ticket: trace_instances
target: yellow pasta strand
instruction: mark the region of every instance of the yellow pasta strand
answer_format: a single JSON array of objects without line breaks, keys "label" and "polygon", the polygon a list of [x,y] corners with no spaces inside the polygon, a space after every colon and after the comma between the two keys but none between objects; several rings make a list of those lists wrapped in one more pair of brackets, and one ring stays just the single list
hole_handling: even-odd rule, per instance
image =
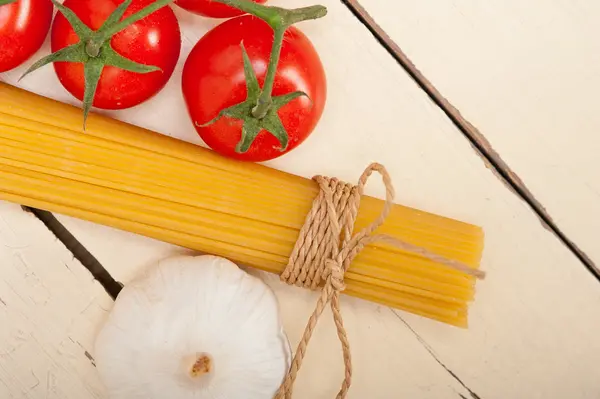
[{"label": "yellow pasta strand", "polygon": [[[185,247],[226,257],[238,262],[274,273],[282,273],[307,213],[319,189],[313,181],[258,165],[226,159],[209,150],[99,115],[91,115],[83,133],[80,109],[0,83],[0,199],[48,210],[133,232]],[[468,302],[474,299],[474,279],[417,255],[388,246],[375,244],[366,248],[356,259],[346,274],[347,294],[462,327],[467,325]],[[396,204],[388,219],[379,231],[399,238],[477,268],[483,248],[483,232],[479,227]],[[364,196],[355,228],[360,229],[376,218],[382,207],[382,200]]]}]

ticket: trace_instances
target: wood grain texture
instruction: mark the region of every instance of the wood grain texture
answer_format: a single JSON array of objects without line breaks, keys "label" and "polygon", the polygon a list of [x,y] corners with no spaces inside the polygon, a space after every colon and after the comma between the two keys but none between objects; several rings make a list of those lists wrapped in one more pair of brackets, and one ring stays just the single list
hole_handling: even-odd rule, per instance
[{"label": "wood grain texture", "polygon": [[[354,182],[368,163],[376,160],[388,166],[398,190],[398,202],[483,226],[487,240],[482,266],[489,274],[487,280],[479,284],[476,300],[471,313],[470,330],[464,331],[344,296],[342,305],[355,363],[355,376],[350,398],[538,398],[595,398],[600,390],[595,366],[600,355],[599,327],[600,291],[596,282],[572,254],[552,234],[545,230],[530,208],[496,178],[457,129],[448,120],[344,6],[335,0],[323,1],[329,7],[328,24],[313,21],[300,26],[314,42],[328,71],[329,99],[323,119],[309,140],[292,152],[268,165],[306,177],[318,174],[333,175]],[[116,278],[126,284],[145,267],[159,259],[188,251],[142,237],[62,216],[61,220]],[[296,398],[332,398],[342,377],[341,351],[328,312],[316,331],[298,381]],[[200,143],[186,115],[179,89],[181,63],[168,87],[150,102],[131,110],[112,113],[115,117],[186,140]],[[262,275],[278,294],[289,339],[294,347],[316,300],[315,293],[281,285],[275,276]],[[58,83],[51,68],[46,68],[18,84],[39,93],[74,103]],[[184,37],[182,60],[210,24],[205,20],[180,13]],[[383,186],[375,182],[367,188],[369,194],[383,197]],[[299,0],[285,1],[289,7],[306,3]],[[14,84],[17,72],[5,78]],[[159,115],[158,110],[169,112],[169,119]]]},{"label": "wood grain texture", "polygon": [[396,0],[352,0],[361,5],[412,61],[416,67],[435,87],[481,134],[481,143],[491,153],[497,153],[509,168],[507,172],[517,176],[561,231],[597,266],[600,261],[600,248],[597,244],[597,232],[600,227],[600,161],[597,155],[600,150],[600,120],[595,105],[596,94],[600,89],[600,44],[594,39],[599,33],[600,3],[586,1],[538,0],[526,2],[515,0],[487,3],[468,0],[441,2]]},{"label": "wood grain texture", "polygon": [[112,302],[99,284],[95,283],[93,278],[34,216],[25,212],[17,205],[0,202],[0,398],[56,398],[87,399],[103,397],[103,388],[96,374],[92,355],[93,341],[98,324],[104,317]]}]

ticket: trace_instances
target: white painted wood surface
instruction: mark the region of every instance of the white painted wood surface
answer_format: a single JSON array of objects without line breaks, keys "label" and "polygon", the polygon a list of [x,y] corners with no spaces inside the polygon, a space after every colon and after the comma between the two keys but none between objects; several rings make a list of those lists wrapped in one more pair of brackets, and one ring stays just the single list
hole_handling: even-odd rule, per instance
[{"label": "white painted wood surface", "polygon": [[417,67],[432,83],[485,137],[553,217],[556,223],[596,264],[600,264],[600,247],[597,240],[600,225],[600,115],[597,110],[597,96],[600,86],[600,2],[581,0],[518,0],[490,1],[463,0],[443,1],[387,0],[357,0],[384,30],[391,36]]},{"label": "white painted wood surface", "polygon": [[35,216],[25,212],[17,205],[0,202],[0,399],[19,398],[90,399],[103,397],[103,388],[92,363],[93,341],[99,324],[104,318],[112,302],[102,288],[79,262],[73,259],[71,254]]},{"label": "white painted wood surface", "polygon": [[[600,376],[596,366],[600,353],[599,327],[600,293],[597,283],[567,249],[543,227],[529,208],[496,178],[463,137],[339,1],[323,1],[329,7],[328,24],[321,21],[301,24],[322,56],[329,78],[329,100],[323,119],[312,137],[301,147],[269,165],[300,175],[329,174],[354,182],[368,162],[379,161],[389,167],[397,187],[401,203],[484,226],[487,241],[482,267],[490,273],[488,279],[478,285],[477,299],[472,308],[470,330],[462,330],[355,299],[343,297],[343,309],[354,356],[355,376],[350,398],[452,398],[472,396],[449,371],[481,398],[596,398],[600,393]],[[186,250],[156,241],[63,216],[62,220],[115,277],[126,284],[142,269],[157,260]],[[342,377],[341,356],[334,327],[326,313],[314,337],[298,381],[296,398],[332,398]],[[179,89],[180,65],[168,87],[150,102],[133,109],[111,115],[192,142],[200,143],[187,117]],[[264,276],[280,298],[285,327],[294,347],[316,300],[316,294],[281,285],[274,276]],[[65,101],[76,103],[60,86],[51,68],[45,68],[20,83],[22,87]],[[212,23],[179,12],[185,36],[182,59]],[[384,188],[376,183],[368,187],[368,193],[381,196]],[[3,77],[14,84],[21,70]],[[289,7],[307,3],[300,0],[287,0]],[[157,110],[171,113],[169,119],[158,116]],[[86,333],[87,342],[94,338],[91,330]],[[29,311],[36,314],[38,307],[33,303]],[[13,378],[23,378],[19,369]]]}]

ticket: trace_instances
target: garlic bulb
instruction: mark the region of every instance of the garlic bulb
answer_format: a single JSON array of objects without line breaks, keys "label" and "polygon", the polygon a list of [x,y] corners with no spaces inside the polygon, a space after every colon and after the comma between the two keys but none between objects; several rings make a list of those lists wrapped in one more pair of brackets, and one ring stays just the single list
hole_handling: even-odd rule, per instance
[{"label": "garlic bulb", "polygon": [[183,256],[168,259],[149,270],[143,278],[126,286],[119,295],[107,320],[96,339],[95,356],[98,371],[112,399],[178,399],[195,398],[236,399],[273,398],[289,366],[291,358],[290,347],[281,325],[276,297],[269,287],[257,278],[246,273],[228,260],[213,256]]}]

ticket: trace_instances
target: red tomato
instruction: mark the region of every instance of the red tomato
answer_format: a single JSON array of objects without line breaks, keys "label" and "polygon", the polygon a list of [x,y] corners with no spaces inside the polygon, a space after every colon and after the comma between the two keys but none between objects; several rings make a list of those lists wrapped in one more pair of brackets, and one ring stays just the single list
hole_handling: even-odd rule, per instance
[{"label": "red tomato", "polygon": [[16,2],[0,6],[0,72],[4,72],[12,69],[22,64],[34,54],[42,45],[50,27],[53,14],[53,6],[50,0],[17,0]]},{"label": "red tomato", "polygon": [[307,37],[296,28],[291,27],[286,31],[272,94],[276,96],[302,90],[311,98],[299,97],[279,109],[278,114],[289,136],[288,148],[282,152],[279,141],[267,131],[261,131],[246,153],[236,153],[235,148],[241,137],[242,121],[226,117],[207,127],[198,127],[214,118],[223,109],[244,101],[247,91],[244,76],[242,52],[240,46],[242,40],[262,88],[273,41],[273,31],[265,22],[253,16],[247,15],[228,20],[209,31],[194,47],[184,66],[182,86],[187,108],[199,134],[207,145],[221,154],[238,159],[250,161],[263,161],[275,158],[293,149],[302,143],[313,130],[322,114],[326,98],[326,79],[323,67],[316,51]]},{"label": "red tomato", "polygon": [[[176,0],[175,4],[193,13],[207,17],[220,18],[228,18],[238,16],[244,14],[242,11],[212,0]],[[268,0],[252,0],[257,3],[264,3]]]},{"label": "red tomato", "polygon": [[[168,6],[160,9],[113,36],[111,46],[119,54],[133,61],[144,64],[157,66],[163,70],[144,74],[127,71],[111,66],[104,67],[97,89],[93,103],[95,107],[107,109],[122,109],[138,105],[151,97],[163,88],[173,73],[180,53],[181,40],[178,22],[172,10]],[[69,8],[91,29],[97,30],[123,0],[65,0],[64,5]],[[61,84],[75,97],[82,101],[84,92],[84,69],[82,63],[55,62],[54,67]],[[53,52],[70,45],[77,43],[79,39],[69,23],[62,14],[57,13],[51,32],[51,44]],[[151,4],[155,0],[133,0],[122,19],[127,17]]]}]

